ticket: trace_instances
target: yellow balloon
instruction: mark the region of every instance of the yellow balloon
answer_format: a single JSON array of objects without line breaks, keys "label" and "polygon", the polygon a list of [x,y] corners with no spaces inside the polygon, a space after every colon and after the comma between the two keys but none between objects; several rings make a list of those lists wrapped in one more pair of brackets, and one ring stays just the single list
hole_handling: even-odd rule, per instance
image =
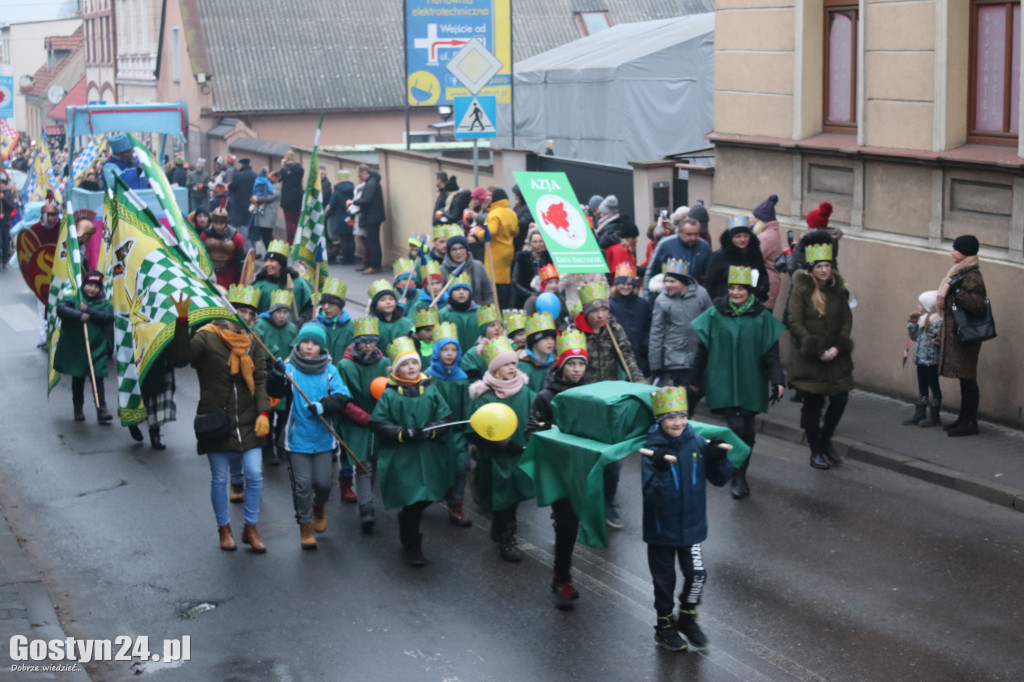
[{"label": "yellow balloon", "polygon": [[514,411],[508,406],[502,403],[489,403],[476,410],[470,418],[470,424],[474,431],[483,438],[492,441],[501,441],[511,437],[515,432],[518,426],[518,420]]}]

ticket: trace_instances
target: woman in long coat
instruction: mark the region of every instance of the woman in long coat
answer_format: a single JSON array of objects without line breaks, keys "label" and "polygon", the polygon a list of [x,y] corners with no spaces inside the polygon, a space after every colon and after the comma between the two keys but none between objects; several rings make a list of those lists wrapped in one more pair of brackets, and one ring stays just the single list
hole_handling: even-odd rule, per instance
[{"label": "woman in long coat", "polygon": [[939,369],[940,376],[959,379],[961,392],[961,411],[956,421],[944,427],[948,435],[955,437],[979,434],[977,419],[980,395],[977,379],[977,367],[981,344],[961,344],[957,339],[952,310],[954,305],[973,316],[985,315],[986,289],[980,270],[978,257],[979,243],[976,237],[969,235],[962,235],[953,242],[952,257],[954,264],[939,286],[938,304],[947,322],[942,329]]}]

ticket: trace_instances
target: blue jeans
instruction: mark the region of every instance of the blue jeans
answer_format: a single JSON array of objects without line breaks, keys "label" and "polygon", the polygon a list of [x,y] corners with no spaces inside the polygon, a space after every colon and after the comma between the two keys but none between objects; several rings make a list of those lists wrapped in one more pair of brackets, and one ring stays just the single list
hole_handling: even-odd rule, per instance
[{"label": "blue jeans", "polygon": [[240,466],[243,470],[245,487],[244,496],[244,520],[246,524],[256,524],[258,519],[262,485],[262,451],[259,447],[245,451],[225,452],[211,452],[207,453],[211,471],[211,499],[218,527],[230,524],[227,487],[229,479],[229,469],[234,469]]}]

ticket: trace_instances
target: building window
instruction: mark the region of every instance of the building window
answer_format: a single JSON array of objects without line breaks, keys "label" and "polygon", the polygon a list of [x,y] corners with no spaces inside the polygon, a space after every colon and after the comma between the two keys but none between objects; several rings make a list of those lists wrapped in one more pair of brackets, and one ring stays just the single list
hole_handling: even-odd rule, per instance
[{"label": "building window", "polygon": [[173,82],[176,83],[180,83],[181,78],[179,36],[179,27],[172,27],[171,49],[172,53],[171,57]]},{"label": "building window", "polygon": [[856,110],[857,32],[858,10],[856,5],[826,0],[824,8],[824,79],[823,132],[852,133],[856,128]]},{"label": "building window", "polygon": [[971,16],[969,122],[968,142],[1017,145],[1020,94],[1021,8],[1020,2],[977,2],[972,3]]},{"label": "building window", "polygon": [[601,11],[595,11],[579,12],[576,14],[577,22],[584,36],[595,34],[610,27],[611,24],[608,13],[605,9]]}]

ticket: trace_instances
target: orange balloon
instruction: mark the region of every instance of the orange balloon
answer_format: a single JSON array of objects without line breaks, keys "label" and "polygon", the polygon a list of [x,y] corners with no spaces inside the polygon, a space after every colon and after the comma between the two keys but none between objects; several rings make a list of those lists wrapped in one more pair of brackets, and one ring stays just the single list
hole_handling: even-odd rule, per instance
[{"label": "orange balloon", "polygon": [[375,399],[379,399],[384,392],[387,386],[387,379],[384,377],[377,377],[371,382],[370,389],[372,395]]}]

